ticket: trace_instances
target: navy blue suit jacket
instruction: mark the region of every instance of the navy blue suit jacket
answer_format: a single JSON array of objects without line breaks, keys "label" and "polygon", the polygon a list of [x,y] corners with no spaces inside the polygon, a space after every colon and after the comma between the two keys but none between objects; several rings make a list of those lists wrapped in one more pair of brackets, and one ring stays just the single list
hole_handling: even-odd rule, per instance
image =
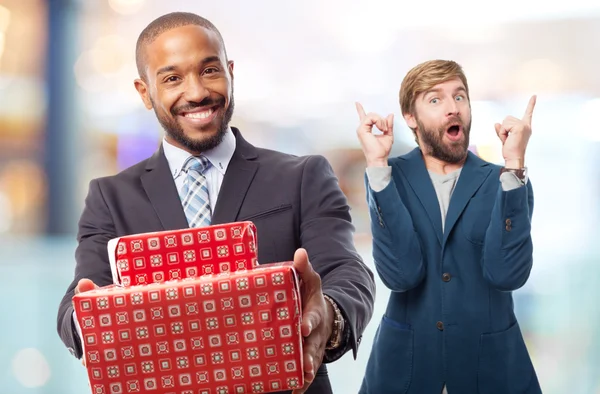
[{"label": "navy blue suit jacket", "polygon": [[481,394],[542,393],[513,309],[512,291],[525,285],[532,267],[532,240],[530,234],[534,198],[531,183],[510,191],[503,191],[499,178],[501,167],[487,162],[469,152],[451,199],[443,232],[438,200],[420,151],[417,147],[406,155],[388,160],[392,170],[392,181],[383,191],[375,192],[367,186],[373,236],[373,255],[378,273],[385,285],[392,290],[385,315],[379,324],[360,393],[377,394],[395,393],[440,394],[445,383],[450,394]]}]

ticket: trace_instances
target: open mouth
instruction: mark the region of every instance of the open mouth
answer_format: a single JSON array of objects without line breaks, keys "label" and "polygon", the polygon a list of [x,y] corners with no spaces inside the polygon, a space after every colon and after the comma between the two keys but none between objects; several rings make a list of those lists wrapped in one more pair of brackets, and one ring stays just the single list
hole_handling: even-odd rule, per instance
[{"label": "open mouth", "polygon": [[461,136],[462,132],[462,128],[463,127],[458,124],[452,124],[446,129],[446,133],[448,137],[452,140],[458,140]]},{"label": "open mouth", "polygon": [[188,111],[182,111],[177,115],[183,118],[187,121],[193,124],[198,125],[204,125],[210,123],[215,117],[218,111],[218,106],[214,106],[210,107],[201,107]]}]

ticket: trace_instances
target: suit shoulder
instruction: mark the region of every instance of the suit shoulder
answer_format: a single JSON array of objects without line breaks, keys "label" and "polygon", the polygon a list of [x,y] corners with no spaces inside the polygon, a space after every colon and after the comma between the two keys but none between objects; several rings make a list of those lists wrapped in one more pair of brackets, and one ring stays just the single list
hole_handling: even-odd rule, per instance
[{"label": "suit shoulder", "polygon": [[145,169],[150,158],[147,158],[122,170],[117,173],[112,175],[108,175],[92,179],[92,182],[95,181],[101,184],[112,183],[116,182],[118,183],[123,182],[127,182],[132,180],[137,179],[145,172]]},{"label": "suit shoulder", "polygon": [[502,166],[494,163],[488,162],[486,162],[488,166],[489,166],[496,172],[498,172],[504,167]]},{"label": "suit shoulder", "polygon": [[406,160],[406,156],[404,154],[403,156],[399,156],[390,158],[388,160],[388,164],[393,167],[396,166],[401,165],[402,162]]},{"label": "suit shoulder", "polygon": [[259,160],[263,163],[286,167],[291,166],[291,167],[304,166],[309,161],[314,161],[324,163],[329,163],[327,159],[323,155],[317,154],[301,155],[301,156],[263,148],[257,148],[259,155]]},{"label": "suit shoulder", "polygon": [[478,161],[479,159],[483,165],[484,166],[486,166],[490,168],[495,172],[498,172],[504,167],[502,166],[486,160],[480,157],[477,157]]},{"label": "suit shoulder", "polygon": [[388,159],[388,163],[392,168],[393,169],[396,167],[401,168],[407,164],[410,160],[414,160],[415,158],[414,157],[415,153],[414,151],[410,151],[406,153],[405,154],[394,157],[392,157]]},{"label": "suit shoulder", "polygon": [[387,162],[391,165],[400,165],[403,163],[413,160],[421,159],[421,151],[419,147],[418,146],[411,149],[400,155],[394,157],[390,157]]}]

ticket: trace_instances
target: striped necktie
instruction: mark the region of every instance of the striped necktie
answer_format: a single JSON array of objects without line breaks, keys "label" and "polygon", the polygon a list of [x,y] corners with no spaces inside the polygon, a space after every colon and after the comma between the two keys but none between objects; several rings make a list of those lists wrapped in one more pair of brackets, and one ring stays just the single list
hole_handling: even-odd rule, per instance
[{"label": "striped necktie", "polygon": [[206,157],[202,156],[197,157],[191,156],[184,164],[182,171],[187,174],[181,192],[181,199],[183,208],[190,228],[207,226],[211,224],[211,210],[208,189],[208,182],[203,173],[209,168],[211,164]]}]

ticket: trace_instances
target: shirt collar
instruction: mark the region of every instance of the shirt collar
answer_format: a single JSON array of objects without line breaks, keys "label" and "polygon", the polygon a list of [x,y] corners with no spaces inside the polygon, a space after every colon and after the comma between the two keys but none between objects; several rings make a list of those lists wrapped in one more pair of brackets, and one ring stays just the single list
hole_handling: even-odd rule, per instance
[{"label": "shirt collar", "polygon": [[[234,153],[236,146],[236,141],[232,131],[229,127],[225,133],[223,139],[219,145],[212,149],[202,153],[211,163],[213,167],[223,175],[225,174],[229,163]],[[188,152],[167,142],[166,138],[163,138],[163,147],[165,156],[169,164],[170,170],[173,177],[175,179],[181,174],[183,166],[187,159],[192,155]]]}]

